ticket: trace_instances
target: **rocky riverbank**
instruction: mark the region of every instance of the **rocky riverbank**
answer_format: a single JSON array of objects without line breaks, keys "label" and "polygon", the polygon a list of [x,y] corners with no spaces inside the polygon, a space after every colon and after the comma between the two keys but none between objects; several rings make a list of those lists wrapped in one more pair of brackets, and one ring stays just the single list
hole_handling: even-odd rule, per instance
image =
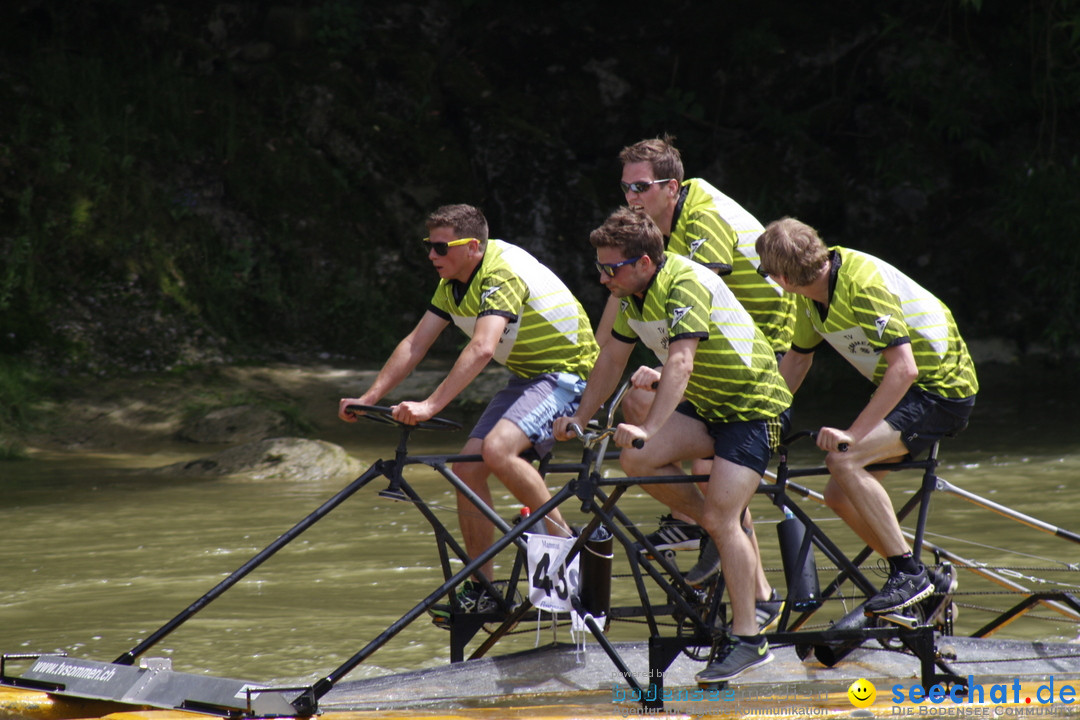
[{"label": "rocky riverbank", "polygon": [[[256,365],[212,365],[172,372],[132,374],[111,378],[71,378],[71,390],[34,406],[31,419],[32,430],[17,438],[33,458],[36,453],[109,453],[139,455],[166,449],[203,458],[172,471],[212,476],[243,471],[256,478],[262,472],[295,473],[295,468],[311,464],[313,472],[351,474],[356,470],[340,447],[355,438],[355,429],[337,418],[338,399],[357,396],[369,386],[378,371],[325,363],[279,363]],[[984,422],[992,416],[1005,422],[1024,407],[1037,406],[1049,417],[1075,407],[1079,385],[1073,368],[1036,355],[1019,358],[992,344],[973,343],[982,384],[977,420]],[[796,403],[801,422],[834,421],[858,410],[870,389],[830,353],[822,353]],[[495,367],[485,371],[443,415],[459,421],[479,409],[506,381],[506,370]],[[446,375],[447,363],[427,363],[414,373],[383,403],[426,396]],[[260,447],[264,440],[294,438],[290,446]],[[217,455],[243,446],[246,454]]]},{"label": "rocky riverbank", "polygon": [[[225,366],[194,369],[176,373],[142,374],[104,379],[78,385],[61,397],[41,403],[35,410],[35,429],[22,440],[30,450],[89,452],[134,452],[166,443],[239,444],[281,435],[301,435],[315,438],[338,435],[342,422],[336,417],[339,398],[358,395],[369,386],[378,371],[318,365],[279,364],[258,366]],[[487,369],[459,398],[454,408],[468,409],[485,402],[506,380],[504,369]],[[421,398],[445,377],[446,368],[416,370],[389,398]]]}]

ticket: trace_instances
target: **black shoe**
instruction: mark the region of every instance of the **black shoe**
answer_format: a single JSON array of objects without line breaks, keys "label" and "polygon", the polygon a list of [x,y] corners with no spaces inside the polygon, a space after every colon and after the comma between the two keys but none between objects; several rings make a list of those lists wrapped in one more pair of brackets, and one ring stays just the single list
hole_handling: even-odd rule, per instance
[{"label": "black shoe", "polygon": [[919,603],[927,625],[935,625],[942,621],[946,611],[952,603],[952,595],[958,586],[956,569],[950,563],[946,562],[937,567],[928,569],[929,578],[933,586],[933,593]]},{"label": "black shoe", "polygon": [[[482,584],[467,579],[458,588],[456,596],[457,601],[461,608],[460,613],[477,614],[490,614],[500,612],[499,600],[491,595]],[[450,620],[453,610],[450,603],[435,604],[427,611],[435,625],[446,629],[450,629]],[[505,589],[508,581],[494,581],[493,585],[498,589]],[[511,604],[513,608],[521,602],[520,594],[515,591],[515,596]]]},{"label": "black shoe", "polygon": [[[660,517],[659,529],[650,534],[646,535],[646,539],[660,552],[698,549],[702,538],[707,537],[707,533],[699,526],[676,519],[671,514]],[[646,549],[642,547],[642,553]]]},{"label": "black shoe", "polygon": [[923,599],[934,592],[934,586],[925,567],[920,565],[919,572],[915,574],[911,574],[895,571],[890,575],[882,589],[865,603],[865,613],[870,614],[883,614],[892,613],[907,607]]},{"label": "black shoe", "polygon": [[695,679],[700,687],[709,689],[718,684],[736,678],[751,668],[771,662],[773,658],[767,641],[762,638],[761,645],[753,645],[735,636],[729,636],[725,645],[720,648],[713,659],[704,670],[696,674]]},{"label": "black shoe", "polygon": [[699,556],[695,565],[683,575],[688,584],[695,587],[703,585],[717,575],[721,566],[719,552],[715,545],[706,534],[700,542]]}]

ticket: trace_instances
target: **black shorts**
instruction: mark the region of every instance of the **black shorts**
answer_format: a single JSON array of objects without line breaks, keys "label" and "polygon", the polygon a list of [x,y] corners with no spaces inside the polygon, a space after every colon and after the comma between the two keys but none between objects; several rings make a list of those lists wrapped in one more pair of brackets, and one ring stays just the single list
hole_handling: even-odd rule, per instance
[{"label": "black shorts", "polygon": [[772,452],[768,421],[760,420],[725,422],[712,422],[704,420],[689,401],[683,401],[676,408],[677,412],[702,422],[713,439],[714,457],[719,457],[741,466],[749,468],[760,474],[765,474]]},{"label": "black shorts", "polygon": [[890,427],[900,432],[902,441],[912,458],[919,455],[943,437],[953,437],[966,428],[975,403],[975,396],[961,399],[947,399],[912,385],[897,406],[884,418]]}]

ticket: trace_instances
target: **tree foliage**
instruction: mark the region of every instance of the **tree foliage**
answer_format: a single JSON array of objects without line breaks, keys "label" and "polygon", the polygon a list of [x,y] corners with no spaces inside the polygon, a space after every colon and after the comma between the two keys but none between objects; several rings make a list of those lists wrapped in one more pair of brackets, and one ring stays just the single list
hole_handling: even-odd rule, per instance
[{"label": "tree foliage", "polygon": [[708,178],[764,221],[791,214],[819,228],[827,241],[867,250],[899,265],[952,306],[966,335],[992,335],[1063,349],[1077,341],[1080,302],[1075,271],[1080,261],[1080,125],[1080,0],[1033,0],[1025,4],[953,0],[925,3],[676,2],[645,19],[637,12],[610,14],[564,0],[537,6],[480,0],[385,3],[339,0],[316,3],[143,3],[130,0],[39,0],[0,11],[0,214],[0,350],[41,353],[78,368],[103,351],[133,366],[182,363],[185,349],[212,341],[262,348],[292,346],[379,359],[423,311],[435,278],[418,246],[426,213],[443,202],[471,202],[484,208],[495,236],[519,242],[556,268],[595,313],[603,300],[589,261],[588,232],[621,202],[615,156],[625,144],[664,132],[676,135],[689,175]]}]

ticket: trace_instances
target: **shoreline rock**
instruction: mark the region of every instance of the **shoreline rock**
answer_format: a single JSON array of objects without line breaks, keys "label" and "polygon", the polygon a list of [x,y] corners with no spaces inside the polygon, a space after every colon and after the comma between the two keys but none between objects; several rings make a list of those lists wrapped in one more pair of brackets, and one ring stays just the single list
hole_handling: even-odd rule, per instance
[{"label": "shoreline rock", "polygon": [[146,474],[180,479],[225,478],[255,482],[266,479],[272,479],[311,482],[357,476],[364,470],[364,464],[337,445],[324,441],[290,437],[279,437],[246,443],[197,460],[175,463],[149,470]]}]

